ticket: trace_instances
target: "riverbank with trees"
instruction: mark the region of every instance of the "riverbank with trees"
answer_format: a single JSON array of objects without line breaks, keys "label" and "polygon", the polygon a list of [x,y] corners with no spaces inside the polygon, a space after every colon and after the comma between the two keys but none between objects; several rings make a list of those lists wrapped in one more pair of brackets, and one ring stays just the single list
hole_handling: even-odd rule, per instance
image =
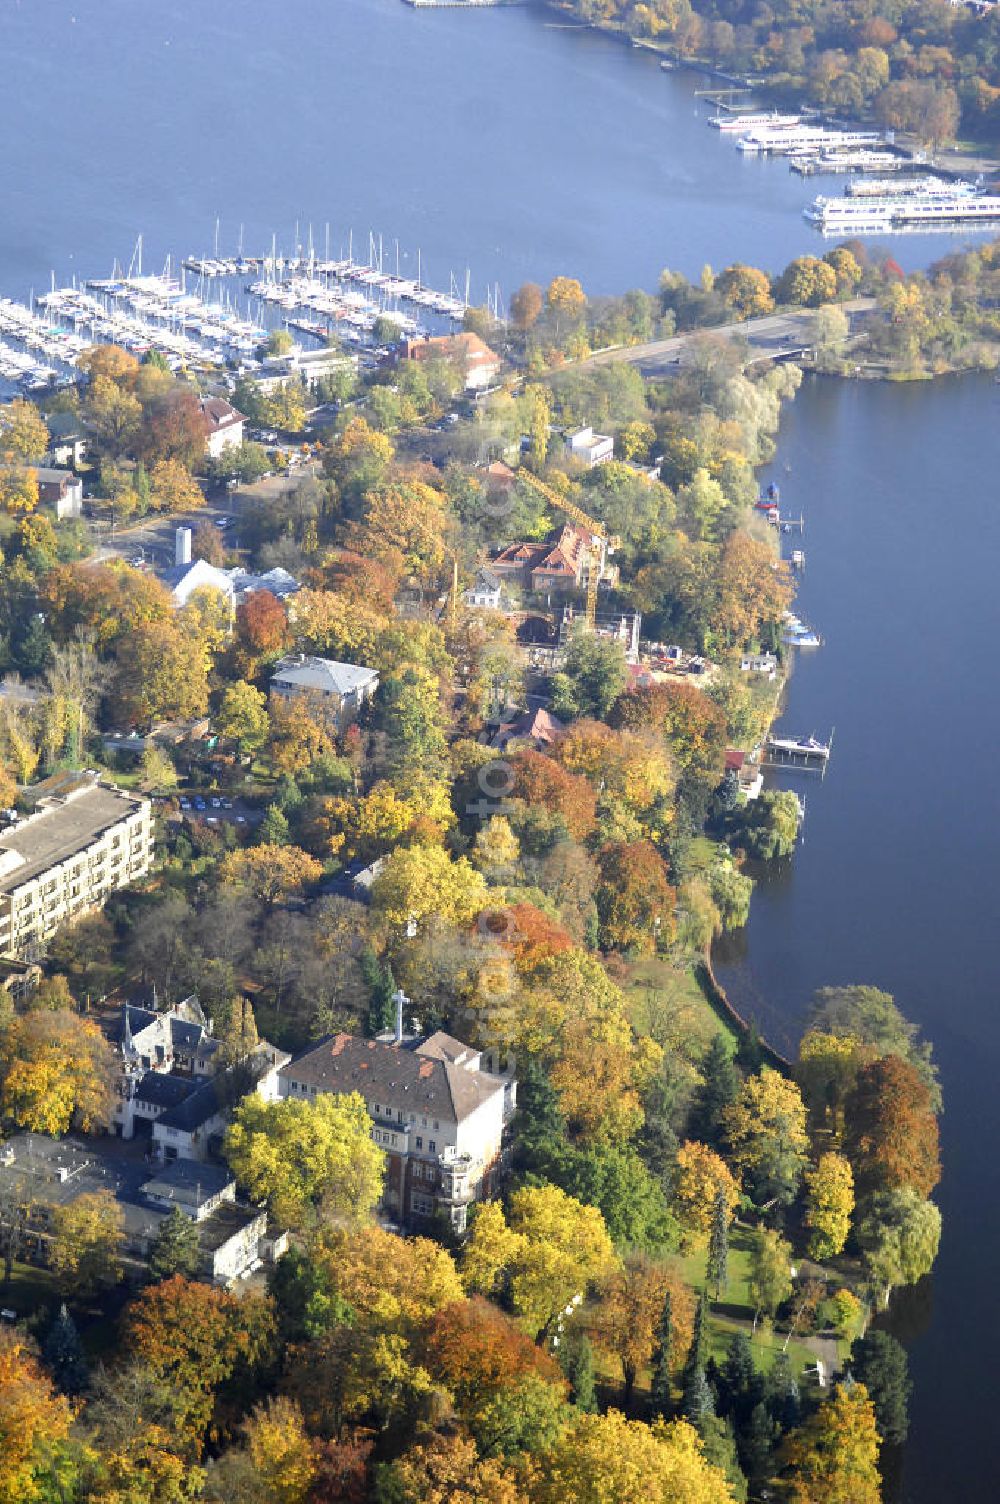
[{"label": "riverbank with trees", "polygon": [[843,117],[873,119],[885,128],[905,132],[935,148],[953,141],[960,131],[995,148],[1000,139],[1000,69],[996,59],[1000,22],[993,7],[984,13],[938,0],[876,14],[860,1],[832,8],[817,2],[796,6],[785,0],[756,13],[734,0],[694,0],[548,0],[554,9],[577,16],[589,25],[641,40],[687,62],[703,61],[727,73],[761,80],[775,99],[808,104]]}]

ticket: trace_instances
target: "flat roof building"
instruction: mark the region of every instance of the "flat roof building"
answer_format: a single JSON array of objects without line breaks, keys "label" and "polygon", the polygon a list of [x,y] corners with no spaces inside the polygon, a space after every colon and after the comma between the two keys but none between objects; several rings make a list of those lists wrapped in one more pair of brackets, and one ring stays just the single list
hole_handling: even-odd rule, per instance
[{"label": "flat roof building", "polygon": [[63,924],[80,913],[103,906],[108,895],[146,875],[152,864],[154,842],[150,801],[131,795],[91,774],[59,775],[35,787],[35,812],[0,831],[0,953],[33,960]]}]

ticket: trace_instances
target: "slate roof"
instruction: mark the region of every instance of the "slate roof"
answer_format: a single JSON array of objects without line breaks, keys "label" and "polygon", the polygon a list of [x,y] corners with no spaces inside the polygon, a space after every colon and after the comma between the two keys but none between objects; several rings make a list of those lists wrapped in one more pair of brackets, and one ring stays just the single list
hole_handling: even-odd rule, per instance
[{"label": "slate roof", "polygon": [[445,1034],[436,1035],[413,1050],[341,1033],[329,1037],[281,1069],[280,1077],[320,1091],[340,1093],[359,1092],[367,1101],[448,1121],[461,1122],[504,1087],[502,1079],[457,1061],[457,1050],[478,1061],[478,1054]]},{"label": "slate roof", "polygon": [[191,1095],[197,1084],[189,1077],[176,1076],[166,1072],[150,1070],[145,1073],[136,1090],[136,1100],[144,1102],[150,1106],[173,1109]]},{"label": "slate roof", "polygon": [[234,1180],[232,1173],[225,1167],[178,1158],[164,1163],[142,1186],[142,1192],[147,1195],[184,1202],[192,1200],[192,1192],[203,1203],[226,1189]]},{"label": "slate roof", "polygon": [[315,690],[345,696],[359,688],[368,686],[378,676],[375,670],[319,657],[302,655],[291,655],[282,659],[276,664],[271,683],[276,685]]}]

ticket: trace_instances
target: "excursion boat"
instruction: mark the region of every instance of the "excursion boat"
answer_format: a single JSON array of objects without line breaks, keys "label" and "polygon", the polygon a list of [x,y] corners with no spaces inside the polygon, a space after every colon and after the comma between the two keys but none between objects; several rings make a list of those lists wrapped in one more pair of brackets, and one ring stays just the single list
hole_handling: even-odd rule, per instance
[{"label": "excursion boat", "polygon": [[1000,222],[1000,195],[984,193],[967,184],[939,184],[935,188],[868,197],[852,194],[837,198],[820,196],[803,212],[806,219],[827,234],[888,233],[914,228]]},{"label": "excursion boat", "polygon": [[802,116],[791,114],[783,115],[776,112],[769,113],[741,113],[709,117],[708,124],[723,133],[730,133],[742,130],[752,130],[763,127],[790,128],[800,125]]}]

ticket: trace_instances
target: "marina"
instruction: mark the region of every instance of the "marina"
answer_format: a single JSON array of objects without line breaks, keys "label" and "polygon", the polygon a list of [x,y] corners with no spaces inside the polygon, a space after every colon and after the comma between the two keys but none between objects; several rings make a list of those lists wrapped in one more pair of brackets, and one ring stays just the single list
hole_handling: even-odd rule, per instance
[{"label": "marina", "polygon": [[[170,257],[160,272],[143,272],[143,237],[139,236],[127,269],[115,264],[109,277],[94,277],[58,286],[53,272],[49,290],[22,303],[12,298],[0,298],[0,381],[32,394],[75,382],[78,358],[94,344],[116,344],[140,357],[156,350],[172,369],[257,368],[261,363],[263,345],[273,328],[285,326],[324,346],[333,335],[346,344],[370,345],[379,317],[388,316],[401,335],[413,338],[462,320],[470,295],[470,277],[445,293],[423,284],[419,252],[416,277],[407,278],[397,271],[385,270],[382,241],[369,236],[369,262],[357,262],[349,250],[345,257],[318,259],[311,247],[307,255],[290,257],[280,255],[187,257],[175,275]],[[493,288],[487,299],[492,309],[501,310],[500,288]]]}]

